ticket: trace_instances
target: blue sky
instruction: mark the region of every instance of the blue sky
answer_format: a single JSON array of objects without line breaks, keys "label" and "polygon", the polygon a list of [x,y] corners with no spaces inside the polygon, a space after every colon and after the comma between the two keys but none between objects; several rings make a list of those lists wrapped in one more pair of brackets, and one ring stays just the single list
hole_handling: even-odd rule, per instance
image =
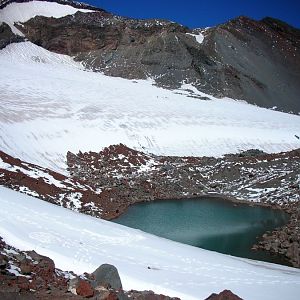
[{"label": "blue sky", "polygon": [[168,0],[110,0],[82,0],[82,2],[86,2],[105,9],[119,15],[136,18],[160,18],[175,21],[192,28],[199,27],[204,27],[216,25],[238,16],[243,15],[248,16],[257,20],[267,16],[278,18],[300,29],[300,0],[222,0]]}]

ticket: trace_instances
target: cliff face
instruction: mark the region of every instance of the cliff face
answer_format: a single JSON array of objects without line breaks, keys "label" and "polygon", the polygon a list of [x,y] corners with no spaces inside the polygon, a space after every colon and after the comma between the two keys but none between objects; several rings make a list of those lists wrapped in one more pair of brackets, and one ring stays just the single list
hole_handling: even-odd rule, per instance
[{"label": "cliff face", "polygon": [[300,89],[300,31],[278,20],[267,18],[257,22],[245,17],[241,17],[210,30],[207,45],[214,57],[220,62],[221,70],[216,77],[221,86],[221,93],[230,97],[244,99],[251,103],[266,107],[270,107],[277,106],[278,110],[297,113],[300,109],[299,93]]},{"label": "cliff face", "polygon": [[[103,10],[99,10],[91,13],[78,13],[57,19],[38,16],[18,27],[30,41],[51,51],[75,56],[77,60],[82,61],[87,68],[96,71],[100,71],[111,76],[118,76],[131,79],[144,79],[149,77],[153,78],[158,85],[170,88],[175,88],[181,86],[182,82],[191,83],[200,90],[218,97],[226,96],[245,100],[250,103],[269,108],[275,107],[282,111],[296,113],[300,113],[300,103],[299,99],[300,89],[300,31],[278,20],[267,18],[260,21],[255,21],[245,17],[240,17],[218,26],[205,30],[193,30],[173,22],[158,20],[139,20],[125,18],[113,15]],[[198,42],[203,34],[204,42]],[[61,1],[65,3],[73,3],[66,1]]]}]

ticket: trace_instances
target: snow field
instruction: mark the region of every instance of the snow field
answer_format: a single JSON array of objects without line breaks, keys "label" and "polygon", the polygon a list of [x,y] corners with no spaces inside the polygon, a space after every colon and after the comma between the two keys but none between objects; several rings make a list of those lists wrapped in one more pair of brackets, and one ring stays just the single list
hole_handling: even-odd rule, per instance
[{"label": "snow field", "polygon": [[[212,100],[206,101],[188,97],[187,89],[194,88],[184,84],[180,90],[172,91],[153,86],[151,80],[143,81],[135,81],[105,76],[99,73],[85,71],[80,63],[75,62],[68,56],[55,54],[28,42],[10,45],[0,52],[1,77],[0,84],[0,149],[20,159],[65,173],[65,156],[68,151],[99,151],[110,144],[123,143],[130,147],[160,155],[199,156],[220,156],[227,153],[234,153],[252,148],[258,148],[267,152],[277,152],[291,150],[300,147],[300,141],[293,136],[300,133],[300,117],[261,108],[227,98],[219,99],[208,96]],[[194,93],[204,97],[204,94],[194,89]]]},{"label": "snow field", "polygon": [[68,210],[5,188],[0,186],[0,234],[7,243],[24,250],[33,249],[42,255],[46,255],[54,259],[57,267],[66,270],[73,270],[78,273],[91,272],[103,263],[109,263],[115,265],[118,269],[125,289],[150,290],[172,296],[177,296],[184,300],[189,299],[204,299],[214,292],[219,292],[227,288],[246,300],[280,300],[284,299],[298,300],[300,289],[300,270],[283,266],[233,257],[174,242],[106,221],[94,218]]}]

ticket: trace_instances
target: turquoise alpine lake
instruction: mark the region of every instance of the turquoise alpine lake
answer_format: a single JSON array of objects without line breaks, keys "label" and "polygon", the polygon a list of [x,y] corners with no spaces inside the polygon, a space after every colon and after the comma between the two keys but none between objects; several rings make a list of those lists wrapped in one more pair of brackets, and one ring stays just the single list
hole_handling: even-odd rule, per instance
[{"label": "turquoise alpine lake", "polygon": [[267,231],[272,230],[287,223],[289,219],[289,215],[282,211],[260,206],[252,206],[244,204],[236,204],[232,202],[214,198],[201,198],[197,199],[171,200],[163,200],[150,202],[140,203],[130,206],[126,212],[113,221],[132,228],[136,228],[148,233],[190,245],[231,255],[283,264],[288,264],[285,260],[278,256],[274,256],[265,251],[257,251],[251,250],[252,246],[257,242],[257,237],[259,237]]}]

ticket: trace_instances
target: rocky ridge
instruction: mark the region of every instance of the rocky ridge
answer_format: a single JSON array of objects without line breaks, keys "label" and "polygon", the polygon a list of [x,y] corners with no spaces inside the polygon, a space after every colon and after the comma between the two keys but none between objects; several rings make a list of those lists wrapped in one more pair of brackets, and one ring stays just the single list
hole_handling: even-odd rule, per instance
[{"label": "rocky ridge", "polygon": [[[300,82],[300,30],[293,27],[279,20],[267,18],[258,21],[242,16],[220,25],[207,29],[191,29],[173,22],[155,19],[149,20],[139,20],[117,16],[103,10],[99,9],[89,13],[78,12],[73,15],[60,18],[49,18],[37,16],[18,26],[28,40],[51,51],[71,55],[77,60],[82,62],[88,69],[101,72],[110,76],[117,76],[132,79],[141,79],[152,78],[156,84],[168,88],[178,88],[184,83],[189,83],[203,92],[219,97],[228,97],[245,100],[250,103],[260,106],[298,114],[300,110],[300,103],[298,98]],[[74,6],[78,5],[68,1],[61,1]]]},{"label": "rocky ridge", "polygon": [[267,154],[258,150],[249,150],[238,154],[226,155],[222,158],[206,157],[180,157],[156,156],[131,149],[122,144],[109,146],[98,153],[93,152],[73,154],[68,151],[67,158],[68,170],[73,178],[80,178],[92,186],[107,189],[116,189],[120,195],[123,190],[125,198],[129,198],[129,203],[141,201],[150,201],[156,199],[168,199],[206,195],[221,195],[239,200],[269,204],[276,206],[290,205],[299,201],[299,185],[300,149],[276,154]]}]

